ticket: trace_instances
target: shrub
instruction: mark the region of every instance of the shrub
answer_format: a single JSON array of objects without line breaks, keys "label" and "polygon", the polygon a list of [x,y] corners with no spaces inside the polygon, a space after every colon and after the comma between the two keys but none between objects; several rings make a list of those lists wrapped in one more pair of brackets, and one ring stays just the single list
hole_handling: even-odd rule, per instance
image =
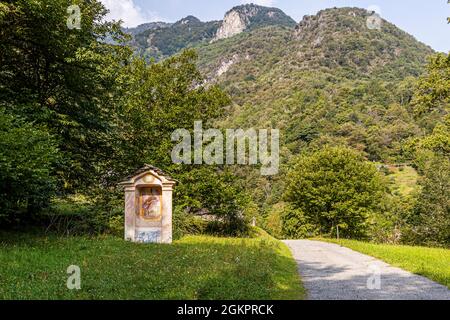
[{"label": "shrub", "polygon": [[175,206],[173,213],[173,239],[179,239],[186,235],[190,235],[201,234],[205,232],[206,228],[208,222],[187,212],[180,206]]},{"label": "shrub", "polygon": [[273,206],[270,211],[266,219],[266,227],[265,229],[273,236],[279,239],[283,237],[283,225],[282,216],[285,208],[285,204],[281,203]]},{"label": "shrub", "polygon": [[[228,172],[216,169],[211,167],[199,168],[175,176],[180,182],[175,189],[174,203],[176,207],[182,208],[185,213],[189,215],[208,215],[214,217],[214,221],[210,222],[204,232],[229,236],[242,235],[248,233],[249,222],[249,218],[246,213],[250,207],[250,201],[244,192],[239,187],[235,177]],[[183,217],[179,208],[178,213],[182,220]]]}]

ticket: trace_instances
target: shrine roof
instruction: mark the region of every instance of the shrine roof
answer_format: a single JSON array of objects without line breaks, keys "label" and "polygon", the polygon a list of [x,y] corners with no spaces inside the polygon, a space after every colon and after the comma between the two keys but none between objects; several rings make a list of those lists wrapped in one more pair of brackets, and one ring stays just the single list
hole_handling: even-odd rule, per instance
[{"label": "shrine roof", "polygon": [[147,164],[137,170],[132,174],[124,178],[123,182],[122,183],[126,182],[133,178],[138,176],[146,172],[151,171],[155,172],[158,175],[170,181],[177,182],[176,180],[166,173],[161,169],[151,165]]}]

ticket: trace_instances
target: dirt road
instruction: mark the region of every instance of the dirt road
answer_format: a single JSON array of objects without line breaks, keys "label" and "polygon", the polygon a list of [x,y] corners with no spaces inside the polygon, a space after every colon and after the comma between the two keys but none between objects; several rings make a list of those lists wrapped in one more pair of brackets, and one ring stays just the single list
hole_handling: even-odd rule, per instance
[{"label": "dirt road", "polygon": [[450,300],[450,290],[446,287],[430,280],[395,267],[374,258],[334,244],[305,240],[294,240],[292,241],[284,241],[290,248],[297,263],[304,284],[308,292],[308,298],[312,300],[415,300]]}]

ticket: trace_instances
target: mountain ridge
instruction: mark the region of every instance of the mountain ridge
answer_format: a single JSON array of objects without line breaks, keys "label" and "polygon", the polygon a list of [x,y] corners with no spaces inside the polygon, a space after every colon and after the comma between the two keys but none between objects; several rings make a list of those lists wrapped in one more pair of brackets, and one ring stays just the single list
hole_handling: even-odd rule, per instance
[{"label": "mountain ridge", "polygon": [[[266,62],[272,69],[281,64],[279,73],[283,77],[293,71],[307,70],[312,68],[319,70],[332,68],[333,72],[346,73],[346,77],[355,78],[366,78],[374,74],[382,74],[393,79],[403,78],[407,76],[417,76],[421,71],[418,65],[425,65],[428,56],[435,52],[432,49],[387,21],[382,19],[382,26],[380,30],[370,30],[366,25],[366,20],[369,14],[365,9],[355,8],[333,8],[319,11],[317,15],[304,17],[294,29],[275,26],[264,27],[225,40],[226,44],[220,42],[198,46],[200,58],[199,64],[208,79],[221,81],[216,77],[223,76],[241,61],[256,61],[251,58],[257,55],[254,51],[259,51],[259,55],[273,51],[271,61]],[[270,45],[271,41],[277,45]]]},{"label": "mountain ridge", "polygon": [[181,19],[174,23],[152,23],[141,25],[136,28],[125,29],[125,32],[130,34],[133,38],[131,45],[136,48],[138,53],[148,59],[154,59],[158,61],[168,57],[178,52],[183,49],[228,38],[244,32],[248,32],[257,28],[273,25],[285,26],[294,28],[297,23],[280,9],[261,6],[250,4],[245,4],[230,9],[225,15],[223,20],[215,21],[208,21],[204,22],[194,16],[190,15]]},{"label": "mountain ridge", "polygon": [[[432,49],[386,20],[382,20],[381,28],[373,30],[367,27],[367,18],[372,14],[364,9],[354,7],[322,9],[316,15],[306,16],[294,27],[281,24],[262,25],[216,41],[211,41],[223,21],[205,23],[193,18],[175,23],[177,30],[172,41],[184,31],[193,41],[188,46],[182,45],[178,51],[190,47],[198,52],[198,67],[209,84],[217,84],[231,96],[233,103],[221,125],[225,127],[255,127],[264,128],[277,127],[285,133],[283,138],[285,158],[301,149],[328,143],[345,143],[365,153],[370,160],[382,161],[400,156],[399,141],[405,137],[419,135],[421,129],[408,114],[407,103],[412,81],[424,72],[428,57],[434,53]],[[387,135],[375,143],[379,137],[372,136],[374,131],[399,130],[395,134]],[[401,124],[392,129],[386,110],[391,110]],[[372,114],[380,114],[376,124],[371,121]],[[173,28],[156,29],[166,34]],[[206,25],[208,33],[204,36]],[[402,97],[398,99],[393,92]]]}]

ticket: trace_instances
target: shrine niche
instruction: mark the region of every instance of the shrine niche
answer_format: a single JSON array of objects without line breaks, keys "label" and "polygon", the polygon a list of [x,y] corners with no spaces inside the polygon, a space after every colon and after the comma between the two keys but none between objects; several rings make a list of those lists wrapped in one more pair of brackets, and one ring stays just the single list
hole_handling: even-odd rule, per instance
[{"label": "shrine niche", "polygon": [[140,211],[140,215],[143,219],[148,220],[159,221],[162,217],[162,204],[161,206],[162,198],[162,192],[161,188],[157,187],[150,187],[146,188],[142,188],[140,191],[139,205]]},{"label": "shrine niche", "polygon": [[131,176],[127,177],[120,185],[124,187],[125,195],[125,239],[132,242],[151,243],[172,243],[172,193],[176,181],[159,169],[150,165],[146,165]]}]

